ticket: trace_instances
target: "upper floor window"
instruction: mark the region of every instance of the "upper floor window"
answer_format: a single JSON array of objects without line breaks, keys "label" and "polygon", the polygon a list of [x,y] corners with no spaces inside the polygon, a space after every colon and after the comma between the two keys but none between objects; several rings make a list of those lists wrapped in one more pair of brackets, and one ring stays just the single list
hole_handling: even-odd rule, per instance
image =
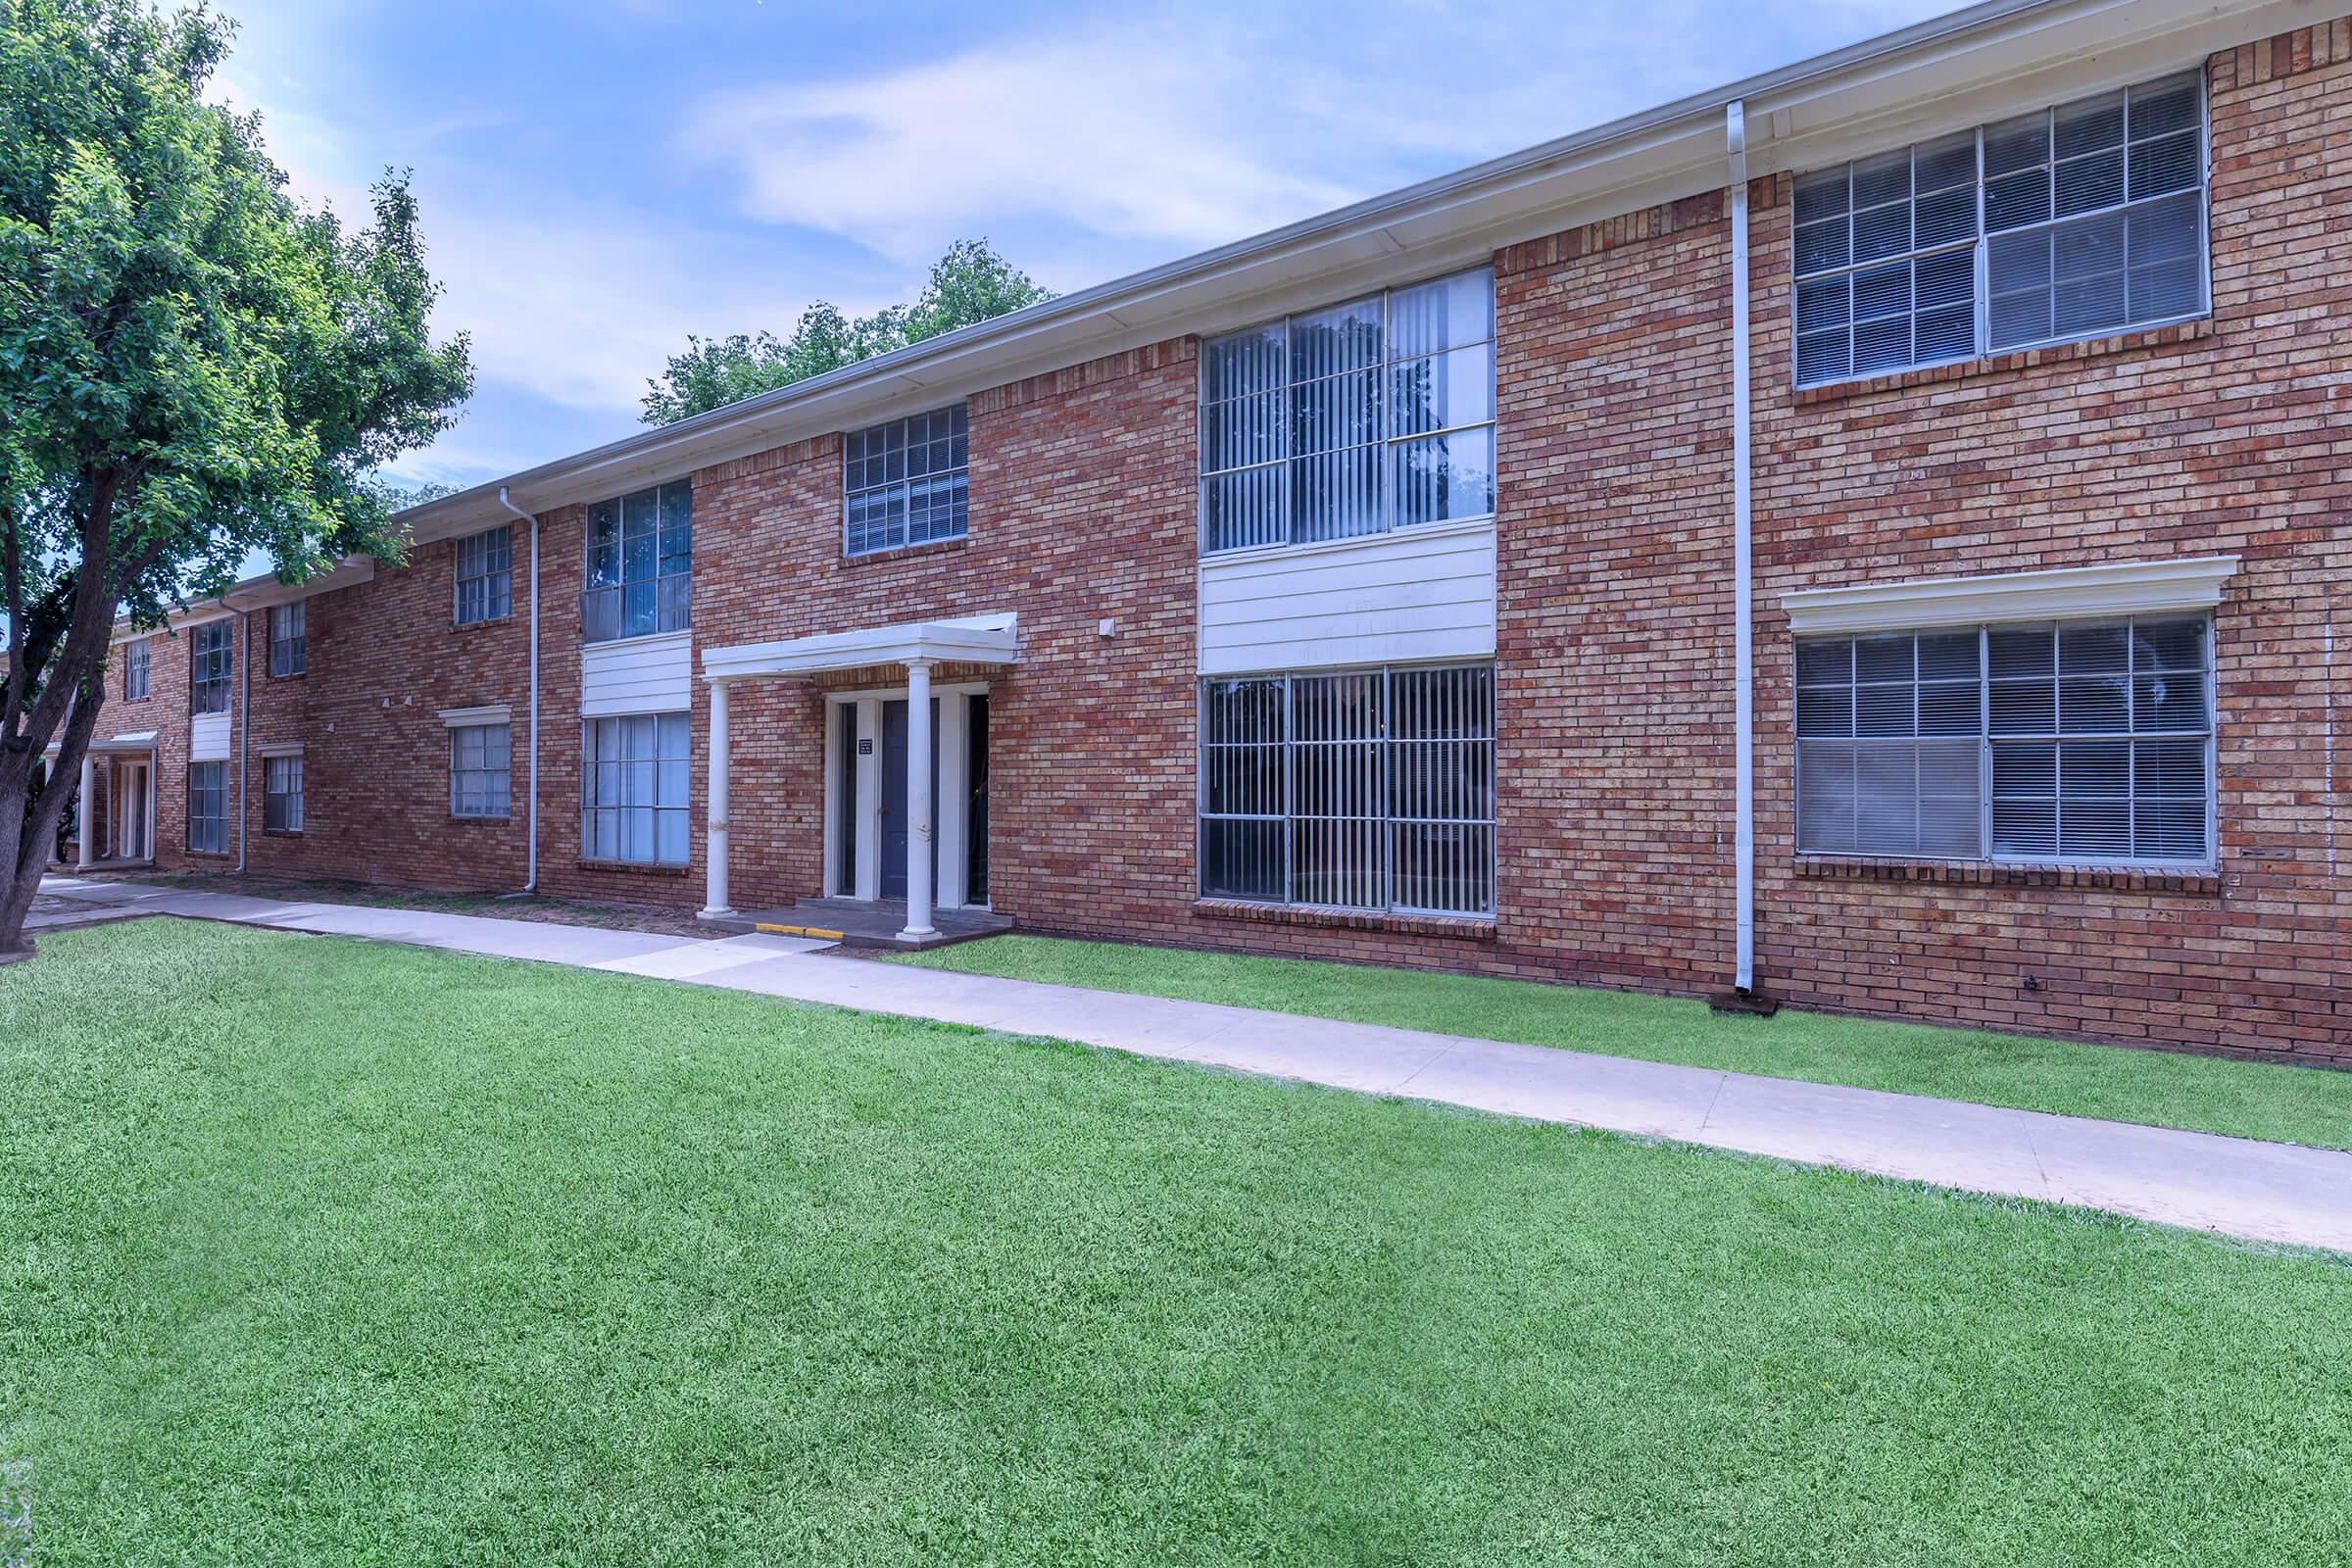
[{"label": "upper floor window", "polygon": [[2205,130],[2201,79],[2193,73],[2100,95],[1801,176],[1794,190],[1795,375],[1798,385],[1820,384],[2165,323],[2200,316],[2207,308]]},{"label": "upper floor window", "polygon": [[270,611],[270,672],[273,678],[302,674],[307,668],[306,625],[307,619],[305,601],[271,607]]},{"label": "upper floor window", "polygon": [[1494,291],[1492,270],[1483,269],[1299,316],[1211,341],[1203,346],[1200,387],[1200,527],[1203,552],[1340,539],[1436,520],[1492,514],[1495,506]]},{"label": "upper floor window", "polygon": [[966,535],[967,524],[967,415],[961,404],[951,408],[849,433],[844,439],[845,554],[858,555]]},{"label": "upper floor window", "polygon": [[142,701],[150,695],[150,651],[148,642],[143,639],[123,645],[123,696],[126,701]]},{"label": "upper floor window", "polygon": [[192,714],[225,712],[228,709],[232,663],[232,623],[224,618],[194,627],[191,637],[190,702]]},{"label": "upper floor window", "polygon": [[587,516],[587,587],[582,596],[582,637],[590,642],[684,630],[689,626],[692,539],[692,495],[690,482],[680,480],[590,506]]},{"label": "upper floor window", "polygon": [[457,540],[454,622],[462,626],[504,618],[512,612],[511,527],[502,526]]},{"label": "upper floor window", "polygon": [[1806,853],[2057,863],[2201,864],[2213,860],[2213,738],[2209,621],[2200,615],[1953,628],[1798,640],[1795,655],[1798,849]]}]

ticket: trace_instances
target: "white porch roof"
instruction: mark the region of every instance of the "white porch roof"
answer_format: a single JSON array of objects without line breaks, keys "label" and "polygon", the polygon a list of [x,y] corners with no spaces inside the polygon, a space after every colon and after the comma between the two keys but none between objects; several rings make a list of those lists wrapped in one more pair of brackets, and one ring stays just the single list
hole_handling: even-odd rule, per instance
[{"label": "white porch roof", "polygon": [[877,665],[937,662],[1009,664],[1017,662],[1015,612],[1006,612],[962,618],[908,621],[848,632],[703,650],[703,677],[713,682],[745,678],[791,678]]},{"label": "white porch roof", "polygon": [[[86,750],[93,755],[154,751],[157,736],[157,731],[149,730],[109,737],[93,737]],[[44,757],[54,759],[62,751],[62,743],[54,741],[44,751]]]}]

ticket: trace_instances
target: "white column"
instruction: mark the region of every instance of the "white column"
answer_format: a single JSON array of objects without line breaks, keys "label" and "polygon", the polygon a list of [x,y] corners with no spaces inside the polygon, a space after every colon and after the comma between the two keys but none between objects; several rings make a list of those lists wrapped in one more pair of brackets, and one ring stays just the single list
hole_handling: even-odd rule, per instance
[{"label": "white column", "polygon": [[78,784],[78,802],[77,863],[82,869],[91,866],[95,859],[96,802],[93,788],[94,782],[93,760],[87,751],[79,763]]},{"label": "white column", "polygon": [[933,841],[931,662],[916,660],[908,663],[907,757],[908,777],[907,900],[906,925],[900,934],[902,939],[918,940],[938,934],[932,923],[933,884],[932,846]]},{"label": "white column", "polygon": [[705,918],[719,918],[734,914],[729,903],[728,870],[729,824],[728,820],[729,761],[728,683],[710,683],[709,772],[707,799],[707,903],[700,915]]}]

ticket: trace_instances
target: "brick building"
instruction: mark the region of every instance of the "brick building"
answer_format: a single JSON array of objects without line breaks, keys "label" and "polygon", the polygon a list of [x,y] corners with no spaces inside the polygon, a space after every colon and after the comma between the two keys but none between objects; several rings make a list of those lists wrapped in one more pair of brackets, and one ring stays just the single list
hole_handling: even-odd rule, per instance
[{"label": "brick building", "polygon": [[830,897],[905,906],[909,931],[982,905],[1024,929],[1685,992],[1745,986],[1807,1006],[2352,1064],[2351,653],[2335,646],[2351,581],[2352,23],[2302,3],[1998,2],[991,322],[417,508],[404,564],[354,563],[300,588],[248,584],[146,636],[124,629],[89,790],[94,857],[750,910]]}]

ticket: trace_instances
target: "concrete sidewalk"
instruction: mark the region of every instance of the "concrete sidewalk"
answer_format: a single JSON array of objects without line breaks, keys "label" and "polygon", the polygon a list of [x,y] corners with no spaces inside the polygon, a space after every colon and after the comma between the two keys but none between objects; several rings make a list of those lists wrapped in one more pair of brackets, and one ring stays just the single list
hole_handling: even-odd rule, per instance
[{"label": "concrete sidewalk", "polygon": [[353,936],[660,978],[793,1000],[1070,1041],[1131,1053],[1539,1119],[1569,1122],[1974,1191],[2089,1207],[2248,1239],[2352,1250],[2352,1153],[1239,1008],[840,958],[814,941],[760,935],[707,940],[359,906],[296,903],[53,877],[43,892],[110,908]]}]

